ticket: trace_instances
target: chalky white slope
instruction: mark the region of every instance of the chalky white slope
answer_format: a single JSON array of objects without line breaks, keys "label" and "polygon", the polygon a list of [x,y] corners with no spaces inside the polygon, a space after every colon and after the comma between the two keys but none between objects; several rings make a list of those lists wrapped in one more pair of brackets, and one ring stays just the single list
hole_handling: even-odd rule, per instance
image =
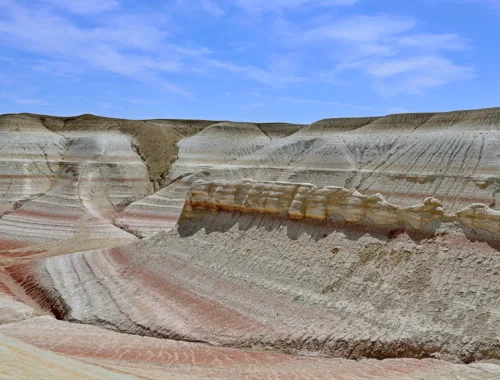
[{"label": "chalky white slope", "polygon": [[72,118],[56,118],[48,116],[26,115],[5,115],[0,120],[5,142],[0,153],[7,164],[2,167],[6,174],[0,176],[5,192],[0,205],[6,214],[0,221],[0,255],[7,257],[49,256],[87,249],[115,246],[137,238],[115,220],[126,206],[151,194],[160,187],[164,185],[171,163],[177,157],[175,145],[180,139],[197,133],[215,122],[203,121],[172,121],[166,120],[134,121],[101,118],[89,115]]},{"label": "chalky white slope", "polygon": [[66,142],[63,137],[52,132],[45,128],[41,121],[26,116],[10,115],[0,115],[0,216],[5,213],[10,212],[32,198],[45,194],[52,186],[60,169],[59,164],[67,149]]},{"label": "chalky white slope", "polygon": [[[23,151],[23,140],[36,153],[36,161],[44,163],[43,193],[30,190],[31,176],[6,186],[6,213],[0,220],[0,334],[8,337],[0,348],[8,354],[7,373],[32,376],[36,373],[16,363],[23,357],[43,362],[57,360],[48,353],[62,354],[123,375],[151,378],[202,378],[206,373],[215,378],[266,378],[497,379],[499,367],[490,362],[500,360],[500,301],[500,212],[497,207],[499,108],[439,114],[415,114],[353,119],[327,119],[307,126],[183,120],[128,121],[84,115],[74,118],[27,115],[7,115],[9,139],[21,141],[11,151]],[[15,128],[39,129],[41,148]],[[10,176],[22,168],[29,155],[4,170]],[[331,358],[395,359],[355,363]],[[61,372],[81,366],[76,361],[60,367]],[[100,368],[83,367],[91,379]],[[474,364],[457,366],[434,358]],[[255,348],[281,352],[256,352]]]},{"label": "chalky white slope", "polygon": [[[474,203],[482,203],[494,208],[500,200],[498,169],[500,165],[499,144],[500,108],[440,113],[391,115],[384,117],[320,120],[292,134],[272,138],[265,144],[265,129],[261,127],[262,135],[254,123],[222,123],[206,129],[201,133],[179,143],[179,158],[173,166],[168,179],[174,182],[182,176],[188,183],[174,189],[162,190],[151,199],[153,208],[165,201],[165,222],[155,223],[162,215],[161,211],[147,207],[148,199],[125,211],[130,213],[123,222],[141,235],[150,236],[160,230],[172,227],[172,220],[178,216],[182,207],[181,192],[186,191],[189,184],[199,179],[234,180],[248,178],[259,180],[305,182],[320,186],[336,186],[356,189],[366,195],[381,194],[390,202],[403,206],[410,206],[421,201],[430,195],[440,199],[449,211],[457,211]],[[145,214],[145,220],[140,220],[141,209]],[[173,197],[169,194],[171,190],[177,194]],[[156,215],[149,221],[147,215]]]},{"label": "chalky white slope", "polygon": [[72,132],[64,135],[68,150],[59,163],[60,172],[53,182],[51,189],[41,196],[27,203],[0,219],[0,238],[4,246],[3,255],[28,255],[50,247],[55,248],[50,243],[77,238],[81,244],[86,240],[92,240],[104,245],[132,240],[136,237],[112,225],[111,219],[116,212],[134,200],[139,199],[151,193],[152,189],[146,166],[132,147],[131,137],[119,134],[97,134]]},{"label": "chalky white slope", "polygon": [[493,205],[500,201],[498,194],[499,141],[500,109],[475,110],[437,114],[414,114],[394,115],[380,118],[336,119],[320,121],[285,139],[274,142],[258,152],[232,163],[237,171],[240,166],[267,167],[266,176],[274,171],[276,180],[307,182],[320,186],[332,185],[356,189],[364,194],[382,193],[389,201],[403,206],[412,204],[430,195],[440,199],[453,212],[476,202]]},{"label": "chalky white slope", "polygon": [[263,124],[223,122],[207,127],[201,132],[179,142],[178,160],[174,164],[165,187],[151,196],[135,202],[125,209],[121,216],[116,219],[117,224],[141,237],[150,236],[173,227],[181,212],[187,192],[192,182],[211,175],[210,169],[217,166],[254,153],[274,140],[293,134],[305,126],[300,125],[281,123],[271,123]]}]

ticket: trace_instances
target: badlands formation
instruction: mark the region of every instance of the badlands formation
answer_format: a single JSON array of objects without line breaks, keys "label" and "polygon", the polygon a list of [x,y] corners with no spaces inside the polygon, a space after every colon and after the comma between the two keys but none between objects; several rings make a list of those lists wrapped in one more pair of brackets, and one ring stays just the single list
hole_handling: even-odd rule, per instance
[{"label": "badlands formation", "polygon": [[309,125],[187,120],[130,121],[85,115],[68,118],[26,114],[0,115],[0,378],[11,379],[139,379],[500,379],[500,108],[442,113],[392,115],[384,117],[321,120]]}]

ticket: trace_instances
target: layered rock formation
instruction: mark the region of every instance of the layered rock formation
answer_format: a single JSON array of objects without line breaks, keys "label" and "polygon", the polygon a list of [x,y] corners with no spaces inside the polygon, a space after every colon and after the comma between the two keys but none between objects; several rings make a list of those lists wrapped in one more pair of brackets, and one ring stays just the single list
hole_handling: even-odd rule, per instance
[{"label": "layered rock formation", "polygon": [[[164,188],[149,197],[133,203],[116,219],[117,223],[141,237],[152,236],[156,233],[173,228],[181,212],[187,192],[192,182],[212,175],[211,169],[232,161],[244,156],[253,154],[272,141],[291,135],[306,126],[301,125],[282,123],[257,124],[253,123],[235,123],[224,122],[214,124],[192,137],[182,140],[179,144],[179,158],[175,163]],[[230,171],[220,174],[224,178],[240,178],[236,172]],[[261,170],[260,176],[264,175]]]},{"label": "layered rock formation", "polygon": [[341,119],[327,120],[314,123],[288,138],[274,142],[254,155],[248,156],[234,163],[243,166],[263,166],[278,167],[280,180],[308,182],[321,186],[334,185],[341,187],[354,188],[367,195],[379,192],[391,202],[404,206],[412,204],[430,194],[441,199],[453,212],[474,203],[496,204],[498,155],[497,137],[500,114],[498,109],[475,111],[438,114],[418,114],[396,115],[381,118]]},{"label": "layered rock formation", "polygon": [[[500,260],[494,228],[498,223],[495,212],[474,214],[475,207],[447,216],[439,201],[431,198],[419,205],[403,208],[390,204],[381,196],[363,196],[356,191],[339,188],[317,188],[310,184],[236,182],[194,183],[176,229],[136,244],[102,251],[92,251],[46,259],[33,264],[8,267],[9,272],[39,304],[65,320],[105,326],[127,333],[231,346],[282,349],[288,352],[308,352],[327,356],[356,358],[439,357],[469,362],[500,357],[497,333]],[[471,235],[485,241],[470,241]],[[471,226],[478,220],[479,230]],[[483,230],[492,234],[480,237]]]},{"label": "layered rock formation", "polygon": [[352,361],[301,357],[269,352],[246,351],[200,344],[120,334],[95,327],[67,323],[47,317],[41,317],[0,327],[0,350],[3,359],[0,363],[0,372],[14,378],[30,380],[34,378],[47,377],[54,379],[163,379],[241,379],[258,380],[275,379],[322,380],[366,379],[371,380],[414,380],[426,378],[437,378],[445,380],[457,380],[461,379],[478,380],[492,379],[498,376],[495,367],[487,364],[461,365],[434,360],[420,360],[410,359],[378,361],[374,360]]},{"label": "layered rock formation", "polygon": [[[0,115],[0,277],[0,349],[8,360],[1,370],[17,379],[38,377],[36,370],[15,364],[24,359],[40,363],[40,371],[92,378],[198,378],[334,378],[395,378],[491,379],[499,377],[500,344],[499,339],[500,212],[497,206],[499,108],[438,114],[411,114],[369,118],[323,120],[306,126],[281,123],[267,124],[181,120],[133,121],[101,118],[90,115],[68,118],[34,115]],[[474,364],[452,364],[438,359]],[[357,364],[344,359],[364,359]]]},{"label": "layered rock formation", "polygon": [[172,161],[176,159],[177,151],[176,144],[181,138],[197,133],[214,122],[153,120],[145,122],[98,118],[88,114],[77,118],[58,118],[30,115],[5,115],[0,118],[0,130],[4,147],[0,152],[6,164],[1,166],[5,172],[1,184],[5,189],[0,205],[5,215],[0,221],[0,256],[11,257],[48,256],[88,249],[115,246],[137,238],[130,230],[114,221],[126,206],[151,194],[165,182]]},{"label": "layered rock formation", "polygon": [[[148,175],[147,168],[132,148],[131,139],[126,136],[115,134],[66,133],[64,140],[68,147],[66,154],[59,162],[59,171],[49,190],[35,199],[20,206],[0,220],[0,248],[4,250],[4,255],[24,255],[45,250],[50,243],[77,238],[81,241],[94,240],[106,245],[107,243],[135,239],[135,237],[114,226],[111,220],[116,211],[132,201],[148,195],[153,191]],[[43,247],[32,248],[39,245]]]},{"label": "layered rock formation", "polygon": [[66,143],[64,138],[48,130],[39,120],[26,116],[0,115],[0,216],[12,211],[31,199],[44,194],[49,191],[58,174],[60,162],[67,149]]},{"label": "layered rock formation", "polygon": [[[272,139],[260,149],[252,151],[266,142],[254,124],[244,124],[237,128],[215,127],[206,129],[203,134],[181,142],[178,161],[174,164],[170,173],[170,182],[181,176],[190,176],[191,182],[202,179],[235,180],[247,178],[263,181],[305,182],[320,186],[335,186],[356,189],[364,195],[381,194],[390,202],[404,207],[408,207],[430,196],[440,199],[450,212],[456,212],[475,203],[481,203],[494,208],[499,201],[497,168],[499,163],[497,136],[500,123],[500,108],[432,114],[403,114],[376,118],[326,119],[311,124],[288,136]],[[176,201],[160,192],[158,198],[165,198],[165,205],[177,209],[173,216],[178,216],[182,207],[182,201]],[[147,216],[145,222],[128,220],[128,224],[144,229],[143,236],[151,236],[146,230],[155,226],[154,222],[147,221]],[[241,146],[241,150],[236,155],[232,146]],[[228,144],[220,143],[223,138]],[[164,228],[173,227],[167,223]],[[154,212],[148,211],[145,216]]]}]

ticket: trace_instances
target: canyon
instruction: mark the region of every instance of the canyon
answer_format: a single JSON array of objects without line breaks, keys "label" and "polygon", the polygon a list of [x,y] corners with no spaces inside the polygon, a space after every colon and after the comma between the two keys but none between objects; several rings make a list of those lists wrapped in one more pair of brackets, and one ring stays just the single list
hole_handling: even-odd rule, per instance
[{"label": "canyon", "polygon": [[67,117],[27,114],[0,114],[0,377],[22,379],[41,378],[202,379],[500,379],[500,108],[321,120],[308,125],[198,120],[125,120],[86,115]]}]

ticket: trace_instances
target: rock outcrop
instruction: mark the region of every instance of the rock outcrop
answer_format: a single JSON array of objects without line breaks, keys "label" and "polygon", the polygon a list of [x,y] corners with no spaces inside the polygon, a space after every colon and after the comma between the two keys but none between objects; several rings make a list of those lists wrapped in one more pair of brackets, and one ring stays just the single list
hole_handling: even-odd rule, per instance
[{"label": "rock outcrop", "polygon": [[58,175],[60,162],[66,151],[66,142],[63,137],[48,130],[39,120],[26,116],[0,115],[0,216],[22,206],[26,202],[49,191]]},{"label": "rock outcrop", "polygon": [[[438,200],[429,198],[419,205],[402,208],[389,203],[381,196],[363,196],[356,191],[333,187],[319,188],[309,184],[243,182],[196,182],[192,187],[176,229],[128,246],[49,258],[30,264],[9,267],[8,271],[38,303],[65,320],[108,327],[126,333],[238,347],[260,347],[332,357],[365,358],[439,357],[466,362],[500,358],[497,327],[500,323],[498,297],[500,258],[494,233],[488,241],[472,241],[462,228],[462,218],[469,226],[475,218],[468,210],[447,216]],[[483,217],[480,230],[492,230]]]},{"label": "rock outcrop", "polygon": [[[322,120],[309,125],[182,120],[133,121],[92,116],[62,117],[29,114],[0,116],[0,330],[1,372],[15,378],[34,378],[44,372],[52,377],[123,378],[263,378],[484,379],[499,378],[500,351],[500,276],[499,145],[500,108],[458,112],[392,115],[382,117]],[[38,363],[36,367],[23,366],[22,360]]]},{"label": "rock outcrop", "polygon": [[[329,119],[319,121],[283,138],[273,138],[267,143],[254,124],[228,124],[240,126],[229,128],[227,123],[205,129],[200,136],[196,135],[181,142],[178,161],[173,164],[169,178],[170,182],[181,176],[189,176],[191,183],[197,180],[235,180],[250,178],[259,181],[279,181],[309,183],[320,187],[333,186],[355,189],[367,196],[381,194],[388,202],[404,207],[409,207],[431,196],[440,199],[448,212],[456,212],[475,203],[482,203],[494,209],[500,202],[499,182],[497,169],[500,164],[498,140],[498,127],[500,123],[500,108],[442,113],[392,115],[376,118]],[[148,236],[147,229],[155,229],[154,221],[134,221],[129,218],[128,224],[142,225],[144,236]],[[183,202],[177,201],[175,208],[180,211]],[[171,198],[167,197],[165,205],[173,206]],[[242,147],[238,152],[233,151],[234,146]]]},{"label": "rock outcrop", "polygon": [[0,117],[1,150],[0,189],[5,189],[0,201],[0,212],[5,214],[0,221],[0,256],[9,258],[18,257],[47,256],[123,244],[144,235],[116,220],[125,207],[150,195],[164,183],[171,164],[177,157],[176,143],[183,138],[201,131],[215,122],[201,121],[173,121],[165,120],[135,121],[101,118],[89,115],[73,118],[61,118],[33,115],[5,115]]}]

